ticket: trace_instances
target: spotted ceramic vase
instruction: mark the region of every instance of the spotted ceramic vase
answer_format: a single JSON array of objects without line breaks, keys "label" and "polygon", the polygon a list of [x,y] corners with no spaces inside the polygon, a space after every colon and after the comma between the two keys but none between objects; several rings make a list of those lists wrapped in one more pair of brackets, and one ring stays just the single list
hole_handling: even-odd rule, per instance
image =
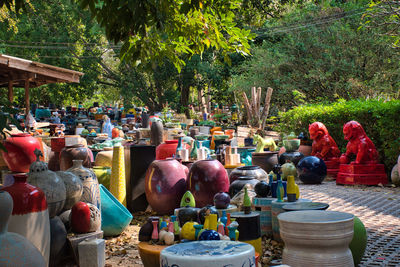
[{"label": "spotted ceramic vase", "polygon": [[82,196],[83,190],[83,185],[79,177],[74,174],[75,173],[64,171],[59,171],[55,173],[63,180],[66,190],[66,200],[64,206],[64,210],[68,210],[72,208],[72,206],[80,200]]},{"label": "spotted ceramic vase", "polygon": [[10,194],[4,191],[0,191],[0,262],[0,266],[5,267],[23,266],[24,267],[45,267],[46,263],[42,255],[38,249],[28,240],[24,237],[18,234],[7,231],[9,223],[10,216],[13,210],[13,199]]},{"label": "spotted ceramic vase", "polygon": [[83,185],[83,191],[82,196],[80,200],[81,201],[95,205],[96,207],[100,209],[100,194],[98,181],[96,176],[93,171],[89,169],[82,166],[82,160],[73,160],[73,166],[69,169],[67,171],[72,173],[79,177]]},{"label": "spotted ceramic vase", "polygon": [[71,227],[73,232],[78,233],[85,233],[99,231],[101,227],[101,215],[100,211],[97,207],[92,204],[83,202],[78,202],[72,207],[70,215],[70,221]]}]

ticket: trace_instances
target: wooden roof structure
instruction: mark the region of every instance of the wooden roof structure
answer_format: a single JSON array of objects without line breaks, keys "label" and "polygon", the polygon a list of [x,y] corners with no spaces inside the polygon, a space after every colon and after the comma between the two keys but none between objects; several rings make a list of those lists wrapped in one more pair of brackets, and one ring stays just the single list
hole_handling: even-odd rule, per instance
[{"label": "wooden roof structure", "polygon": [[84,73],[37,62],[11,56],[0,54],[0,87],[8,87],[8,98],[10,102],[13,102],[13,87],[21,87],[25,88],[25,99],[26,113],[28,115],[30,106],[29,99],[29,88],[37,87],[49,83],[65,83],[72,82],[79,83],[80,77],[84,75]]}]

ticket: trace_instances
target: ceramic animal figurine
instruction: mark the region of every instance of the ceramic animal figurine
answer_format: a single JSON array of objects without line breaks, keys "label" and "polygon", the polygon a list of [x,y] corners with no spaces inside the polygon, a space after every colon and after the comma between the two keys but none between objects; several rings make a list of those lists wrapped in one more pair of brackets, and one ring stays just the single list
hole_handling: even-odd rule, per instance
[{"label": "ceramic animal figurine", "polygon": [[[340,162],[342,164],[378,164],[378,153],[374,145],[370,139],[366,134],[361,124],[355,121],[349,121],[344,125],[343,130],[344,138],[349,141],[346,148],[346,152],[340,156]],[[355,161],[350,162],[351,155],[356,155]]]},{"label": "ceramic animal figurine", "polygon": [[273,139],[271,138],[267,138],[265,139],[259,135],[255,134],[253,138],[254,138],[254,142],[256,143],[256,151],[254,152],[259,153],[264,152],[264,148],[266,147],[269,148],[270,151],[274,151],[278,148],[277,147]]},{"label": "ceramic animal figurine", "polygon": [[328,131],[324,124],[320,122],[315,122],[309,125],[309,130],[310,138],[314,140],[312,144],[312,150],[311,155],[319,158],[325,161],[333,160],[337,161],[340,155],[340,151],[336,143],[333,138],[329,135]]}]

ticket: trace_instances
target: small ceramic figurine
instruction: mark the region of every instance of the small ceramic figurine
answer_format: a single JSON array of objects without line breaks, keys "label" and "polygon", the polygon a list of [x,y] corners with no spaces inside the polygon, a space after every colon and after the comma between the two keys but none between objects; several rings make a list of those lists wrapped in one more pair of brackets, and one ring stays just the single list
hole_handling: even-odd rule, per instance
[{"label": "small ceramic figurine", "polygon": [[254,141],[256,144],[256,151],[254,152],[259,153],[264,152],[264,147],[270,148],[269,149],[270,151],[274,151],[278,148],[277,147],[273,139],[271,138],[267,138],[265,139],[259,135],[255,134],[254,137]]},{"label": "small ceramic figurine", "polygon": [[310,138],[314,140],[312,144],[312,150],[311,155],[319,158],[325,161],[331,160],[335,160],[337,161],[340,155],[340,151],[336,143],[333,139],[329,134],[327,129],[323,123],[319,122],[313,122],[309,127]]},{"label": "small ceramic figurine", "polygon": [[[363,128],[358,122],[354,121],[350,121],[345,124],[343,128],[344,138],[349,141],[346,148],[346,153],[342,154],[340,158],[340,163],[343,164],[378,164],[378,153],[374,145],[370,139],[366,134]],[[355,161],[350,162],[350,155],[356,155]]]}]

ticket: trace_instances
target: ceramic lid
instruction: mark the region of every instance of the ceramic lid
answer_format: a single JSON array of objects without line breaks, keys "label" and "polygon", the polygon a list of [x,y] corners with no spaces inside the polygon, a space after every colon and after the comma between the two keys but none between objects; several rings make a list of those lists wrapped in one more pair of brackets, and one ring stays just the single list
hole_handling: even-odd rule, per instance
[{"label": "ceramic lid", "polygon": [[32,163],[29,169],[29,172],[32,173],[36,173],[46,171],[48,170],[48,166],[46,162],[40,161],[40,156],[43,156],[41,151],[40,150],[36,148],[34,151],[34,153],[36,156],[36,161]]}]

